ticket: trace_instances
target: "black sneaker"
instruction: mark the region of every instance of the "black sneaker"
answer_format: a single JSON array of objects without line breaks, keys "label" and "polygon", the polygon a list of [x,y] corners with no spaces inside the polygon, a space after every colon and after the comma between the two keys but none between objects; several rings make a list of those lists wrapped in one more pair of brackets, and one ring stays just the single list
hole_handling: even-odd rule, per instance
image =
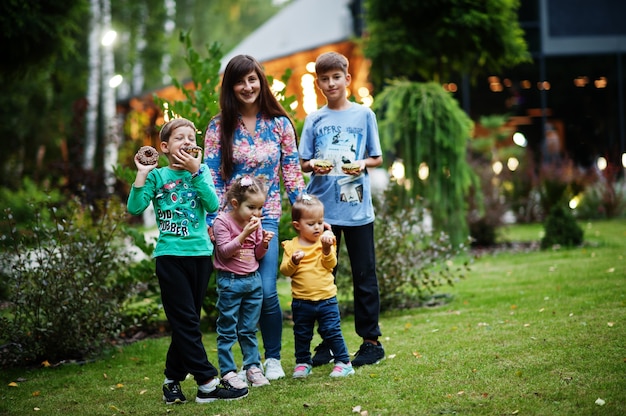
[{"label": "black sneaker", "polygon": [[186,403],[186,398],[183,393],[179,382],[175,380],[175,382],[163,384],[163,399],[166,404],[181,404]]},{"label": "black sneaker", "polygon": [[360,366],[365,365],[376,364],[380,362],[385,357],[385,353],[383,348],[379,341],[376,345],[372,344],[368,342],[364,342],[360,347],[359,351],[355,355],[354,359],[352,361],[352,366]]},{"label": "black sneaker", "polygon": [[209,403],[218,400],[236,400],[244,398],[248,395],[248,388],[236,389],[230,386],[227,382],[223,382],[224,387],[216,386],[215,389],[210,392],[206,393],[200,390],[197,391],[197,395],[195,401],[198,403]]},{"label": "black sneaker", "polygon": [[334,361],[334,357],[332,352],[326,343],[322,342],[314,349],[315,353],[312,359],[312,366],[315,367],[327,364]]}]

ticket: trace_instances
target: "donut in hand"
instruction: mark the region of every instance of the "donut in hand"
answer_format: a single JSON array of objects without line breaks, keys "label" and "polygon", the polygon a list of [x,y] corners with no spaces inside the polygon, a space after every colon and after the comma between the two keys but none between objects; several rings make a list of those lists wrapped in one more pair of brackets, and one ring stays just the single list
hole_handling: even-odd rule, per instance
[{"label": "donut in hand", "polygon": [[153,165],[158,162],[159,155],[158,151],[154,147],[150,146],[143,146],[138,150],[137,155],[137,159],[141,164],[146,165]]}]

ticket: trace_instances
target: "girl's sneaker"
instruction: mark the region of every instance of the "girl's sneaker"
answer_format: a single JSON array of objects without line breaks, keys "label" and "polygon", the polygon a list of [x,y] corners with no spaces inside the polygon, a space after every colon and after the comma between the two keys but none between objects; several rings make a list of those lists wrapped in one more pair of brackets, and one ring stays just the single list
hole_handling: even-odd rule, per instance
[{"label": "girl's sneaker", "polygon": [[235,371],[231,371],[222,377],[222,384],[226,387],[231,387],[238,390],[240,389],[244,389],[248,387],[247,383],[241,380],[238,375]]},{"label": "girl's sneaker", "polygon": [[311,365],[304,363],[300,363],[302,364],[296,364],[292,377],[295,378],[305,378],[311,373],[312,369]]},{"label": "girl's sneaker", "polygon": [[247,379],[250,383],[252,387],[258,387],[271,384],[270,382],[264,375],[260,368],[254,366],[249,368],[246,372]]},{"label": "girl's sneaker", "polygon": [[330,377],[344,377],[349,376],[355,374],[355,372],[353,368],[351,363],[347,363],[347,364],[341,362],[337,362],[334,367],[332,372],[330,373]]}]

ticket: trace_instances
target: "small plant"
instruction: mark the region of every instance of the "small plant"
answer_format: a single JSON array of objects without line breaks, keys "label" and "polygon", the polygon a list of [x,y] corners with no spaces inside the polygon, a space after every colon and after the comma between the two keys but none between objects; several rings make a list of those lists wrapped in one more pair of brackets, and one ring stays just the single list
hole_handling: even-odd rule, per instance
[{"label": "small plant", "polygon": [[553,206],[548,216],[544,225],[545,230],[545,234],[541,241],[541,248],[544,249],[557,245],[568,247],[579,246],[583,241],[583,230],[577,223],[571,212],[561,204]]},{"label": "small plant", "polygon": [[[377,270],[381,302],[381,310],[400,309],[419,305],[426,298],[430,298],[437,288],[444,285],[453,285],[456,280],[464,277],[464,272],[469,271],[469,262],[465,262],[461,265],[455,265],[466,246],[462,244],[456,247],[450,242],[449,236],[442,232],[432,233],[425,225],[425,210],[418,200],[413,199],[403,203],[405,194],[398,189],[398,185],[391,185],[381,198],[374,198],[376,210],[375,231],[375,239]],[[352,288],[351,279],[339,277],[337,283],[340,291],[347,294]],[[349,271],[337,274],[339,276],[350,275]],[[340,257],[347,255],[342,253]]]},{"label": "small plant", "polygon": [[[83,208],[78,201],[72,200],[67,205],[69,216],[63,217],[58,209],[44,204],[33,206],[35,217],[32,221],[32,239],[18,233],[11,210],[6,211],[5,221],[12,225],[8,233],[0,236],[5,241],[12,242],[0,254],[0,278],[7,283],[8,305],[0,325],[0,366],[36,363],[46,360],[51,362],[69,359],[83,359],[102,350],[106,340],[113,338],[120,329],[120,305],[129,293],[129,285],[118,283],[117,278],[130,262],[122,241],[123,234],[119,225],[123,220],[124,211],[118,200],[94,207]],[[44,210],[50,214],[50,221],[44,221],[41,214]]]}]

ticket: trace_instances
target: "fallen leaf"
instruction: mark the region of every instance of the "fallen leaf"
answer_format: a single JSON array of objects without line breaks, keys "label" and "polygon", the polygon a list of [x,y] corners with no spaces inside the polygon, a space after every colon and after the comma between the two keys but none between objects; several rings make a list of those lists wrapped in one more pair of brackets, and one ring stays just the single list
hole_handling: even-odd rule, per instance
[{"label": "fallen leaf", "polygon": [[613,273],[615,270],[615,268],[610,268],[605,272],[609,273]]},{"label": "fallen leaf", "polygon": [[606,401],[600,398],[598,398],[595,402],[596,405],[601,406],[605,405]]},{"label": "fallen leaf", "polygon": [[412,354],[417,358],[421,358],[422,356],[419,352],[415,351]]},{"label": "fallen leaf", "polygon": [[352,412],[355,413],[360,413],[361,411],[361,406],[359,405],[352,407]]},{"label": "fallen leaf", "polygon": [[456,395],[462,395],[466,392],[462,391],[460,391],[456,393],[458,394]]},{"label": "fallen leaf", "polygon": [[387,356],[387,358],[392,359],[396,357],[396,354],[391,354]]},{"label": "fallen leaf", "polygon": [[125,386],[121,383],[117,383],[119,384],[116,384],[116,388],[119,389],[124,387]]},{"label": "fallen leaf", "polygon": [[147,391],[147,389],[143,389],[145,390],[142,390],[138,393],[141,395],[145,394]]},{"label": "fallen leaf", "polygon": [[412,324],[411,323],[407,323],[404,325],[404,329],[407,330],[412,327]]},{"label": "fallen leaf", "polygon": [[524,324],[524,327],[528,327],[532,326],[528,323]]},{"label": "fallen leaf", "polygon": [[362,411],[360,412],[360,416],[368,416],[369,414],[367,410]]},{"label": "fallen leaf", "polygon": [[510,414],[515,415],[519,413],[519,410],[516,410],[514,411]]},{"label": "fallen leaf", "polygon": [[540,312],[544,312],[545,308],[542,308],[538,311]]},{"label": "fallen leaf", "polygon": [[37,407],[33,408],[34,411],[40,411],[41,409]]},{"label": "fallen leaf", "polygon": [[36,397],[40,396],[40,391],[36,391],[31,394],[33,395],[31,396]]},{"label": "fallen leaf", "polygon": [[103,378],[106,379],[108,378],[108,375],[105,373],[103,373]]},{"label": "fallen leaf", "polygon": [[19,385],[15,382],[11,382],[7,385],[10,387],[18,387]]},{"label": "fallen leaf", "polygon": [[510,308],[514,310],[515,309],[517,309],[517,305],[513,304]]},{"label": "fallen leaf", "polygon": [[614,322],[609,322],[607,324],[609,327],[613,327],[614,326]]},{"label": "fallen leaf", "polygon": [[46,360],[44,361],[40,364],[44,367],[49,367],[52,365],[49,363],[50,362]]}]

